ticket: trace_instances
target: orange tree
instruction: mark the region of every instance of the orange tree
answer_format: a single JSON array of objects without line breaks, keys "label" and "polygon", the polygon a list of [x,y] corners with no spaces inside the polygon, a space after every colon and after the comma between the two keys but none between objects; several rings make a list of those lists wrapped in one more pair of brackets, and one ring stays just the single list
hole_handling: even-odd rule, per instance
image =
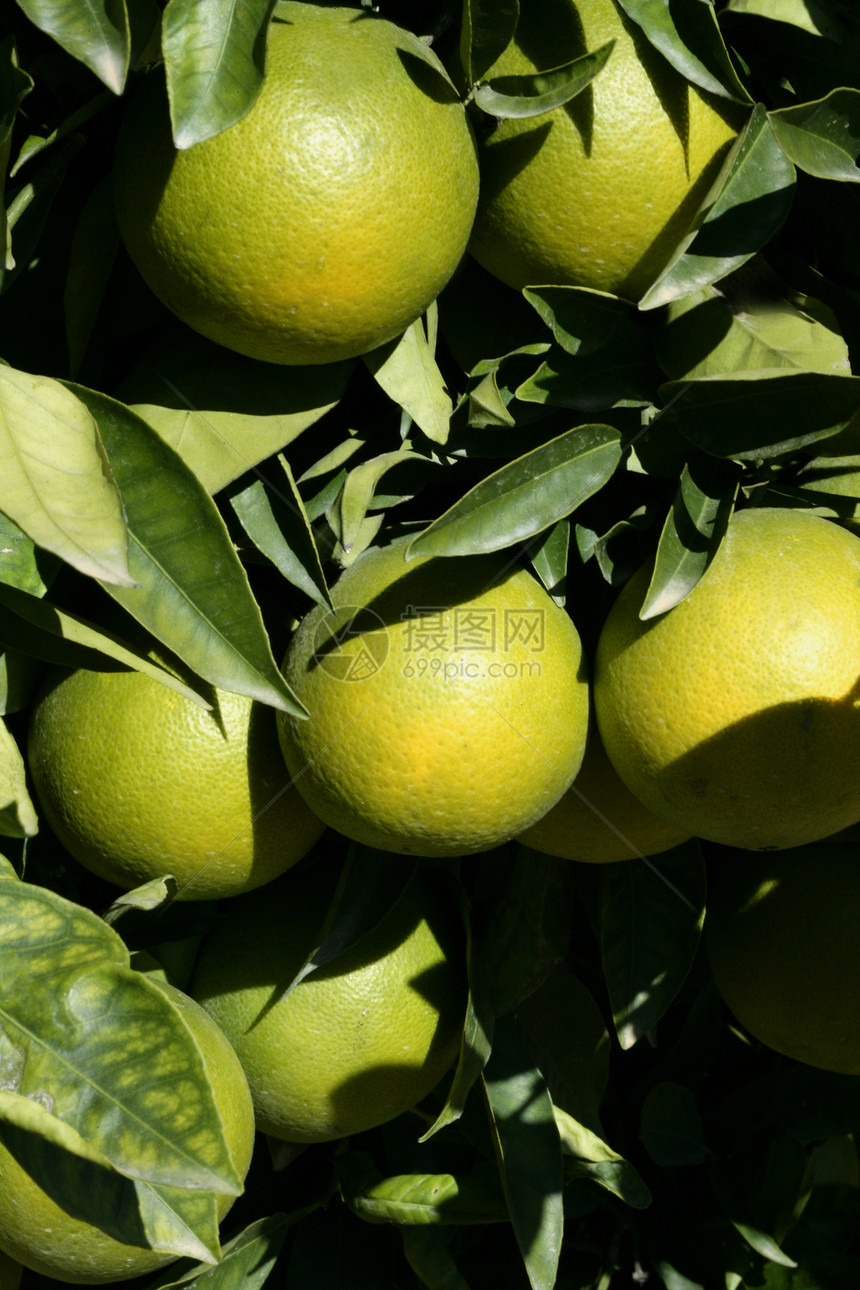
[{"label": "orange tree", "polygon": [[[785,1055],[858,1051],[856,990],[818,1014],[805,976],[801,1010],[773,971],[738,1019],[718,991],[744,1001],[756,960],[723,961],[766,906],[769,940],[791,966],[793,937],[827,983],[853,979],[856,953],[848,924],[859,841],[853,811],[792,857],[791,919],[779,926],[779,853],[718,906],[719,975],[706,953],[708,879],[744,862],[712,838],[694,837],[652,856],[625,836],[632,859],[592,865],[538,852],[513,839],[475,855],[430,859],[375,850],[328,827],[298,868],[324,858],[336,874],[288,990],[357,951],[405,894],[431,878],[459,929],[464,990],[459,1055],[440,1083],[409,1112],[349,1138],[303,1146],[259,1135],[245,1187],[233,1167],[200,1050],[157,978],[190,990],[202,938],[230,921],[236,897],[179,902],[171,869],[126,891],[82,869],[52,833],[26,766],[27,729],[46,666],[141,671],[205,707],[215,688],[248,696],[274,720],[311,720],[278,668],[295,626],[365,550],[394,541],[451,566],[501,552],[571,617],[590,661],[617,591],[646,563],[640,620],[664,622],[706,576],[738,510],[794,507],[849,531],[858,524],[858,442],[860,21],[849,0],[600,0],[613,21],[591,27],[593,4],[528,0],[388,0],[348,7],[354,24],[387,21],[404,30],[400,59],[415,87],[468,120],[478,157],[494,155],[493,189],[527,173],[554,121],[576,124],[586,162],[619,49],[635,53],[689,161],[692,98],[731,126],[690,184],[637,255],[636,291],[507,268],[479,197],[479,237],[429,303],[420,280],[397,335],[353,358],[279,365],[217,347],[170,313],[137,270],[121,239],[114,206],[113,153],[130,102],[145,79],[182,156],[247,118],[265,85],[267,32],[301,7],[260,0],[21,0],[6,5],[0,43],[0,185],[0,713],[0,1142],[52,1201],[113,1239],[176,1257],[157,1285],[478,1289],[500,1285],[566,1290],[854,1289],[860,1276],[860,1069]],[[617,212],[631,238],[649,169],[660,192],[661,164],[631,102],[614,117],[634,156],[601,199],[596,256]],[[448,603],[407,607],[436,652],[408,664],[458,669]],[[440,159],[428,132],[410,145],[397,184],[398,219]],[[417,212],[393,231],[385,268],[422,275],[406,253],[427,229]],[[796,1024],[832,1025],[823,1043],[767,1043],[769,1009]],[[540,218],[562,219],[564,202],[588,203],[587,182],[552,209],[554,160],[525,239],[541,251]],[[355,617],[320,664],[344,666],[343,641],[367,636],[361,666],[377,671],[379,634]],[[834,770],[852,756],[856,705],[842,695]],[[821,901],[804,902],[798,872],[809,885],[837,882],[838,937]],[[731,611],[742,626],[747,591],[768,583],[767,560],[746,568]],[[354,199],[338,245],[363,242],[362,203]],[[464,751],[464,775],[479,775],[494,749]],[[190,214],[184,235],[206,247],[206,219]],[[260,214],[236,167],[240,213]],[[253,245],[261,271],[277,218]],[[527,50],[516,45],[520,8],[532,33]],[[341,77],[329,67],[324,99],[334,102]],[[24,1289],[55,1283],[26,1267]],[[806,663],[817,648],[814,624],[803,639]],[[329,308],[304,282],[311,313]],[[488,639],[472,621],[469,649]],[[349,136],[349,103],[335,131]]]}]

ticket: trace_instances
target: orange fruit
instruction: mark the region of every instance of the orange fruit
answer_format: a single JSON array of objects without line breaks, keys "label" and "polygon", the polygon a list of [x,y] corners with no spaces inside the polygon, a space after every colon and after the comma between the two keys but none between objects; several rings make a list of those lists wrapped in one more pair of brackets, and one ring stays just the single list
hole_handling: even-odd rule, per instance
[{"label": "orange fruit", "polygon": [[696,836],[751,850],[788,848],[829,836],[860,819],[860,782],[855,771],[860,753],[860,709],[857,702],[857,679],[860,674],[860,538],[827,520],[797,510],[754,508],[736,513],[709,568],[688,596],[665,614],[642,621],[638,615],[652,571],[646,566],[625,586],[607,617],[596,651],[594,690],[596,718],[608,756],[630,790],[654,813]]},{"label": "orange fruit", "polygon": [[462,941],[455,914],[428,878],[415,879],[374,929],[304,979],[287,996],[284,992],[312,949],[333,889],[331,866],[313,864],[267,890],[244,899],[204,942],[191,985],[192,993],[230,1039],[248,1078],[260,1131],[292,1142],[315,1142],[339,1138],[382,1124],[412,1107],[438,1083],[457,1056],[465,1006],[465,974]]},{"label": "orange fruit", "polygon": [[532,0],[522,5],[515,38],[487,74],[487,78],[529,74],[555,68],[613,40],[615,44],[604,67],[584,90],[564,105],[536,117],[503,119],[479,141],[481,193],[469,250],[483,266],[513,288],[542,284],[585,286],[637,300],[662,269],[689,226],[737,133],[738,107],[697,89],[670,66],[613,0]]},{"label": "orange fruit", "polygon": [[545,816],[519,837],[519,841],[540,852],[574,861],[594,863],[614,862],[658,854],[678,845],[690,836],[687,832],[657,817],[635,798],[616,772],[605,752],[597,730],[591,729],[582,766],[573,784],[560,800]]},{"label": "orange fruit", "polygon": [[[95,1226],[73,1216],[57,1204],[17,1162],[8,1149],[0,1141],[0,1248],[31,1271],[68,1283],[100,1284],[130,1279],[167,1265],[177,1259],[175,1254],[120,1242]],[[197,1043],[222,1121],[228,1149],[239,1177],[244,1180],[250,1166],[255,1134],[253,1108],[248,1084],[230,1044],[203,1009],[189,997],[170,985],[154,982],[170,997]],[[222,1194],[217,1197],[218,1218],[223,1219],[236,1197]]]},{"label": "orange fruit", "polygon": [[183,321],[214,341],[255,358],[288,365],[326,363],[366,352],[399,335],[427,308],[451,276],[465,250],[477,202],[478,172],[474,142],[464,109],[440,61],[420,38],[363,9],[286,2],[280,4],[269,31],[266,77],[259,97],[243,120],[216,136],[180,152],[173,146],[162,84],[147,85],[129,112],[119,138],[115,169],[116,210],[124,242],[150,289]]},{"label": "orange fruit", "polygon": [[764,856],[726,850],[715,856],[709,866],[708,905],[705,926],[707,951],[717,987],[738,1021],[761,1043],[789,1057],[820,1068],[852,1075],[860,1075],[860,942],[857,935],[857,910],[860,903],[860,876],[856,844],[836,839]]},{"label": "orange fruit", "polygon": [[290,784],[279,749],[273,710],[232,692],[210,689],[211,712],[144,674],[132,671],[69,671],[53,668],[32,710],[27,753],[39,805],[62,845],[86,868],[120,887],[131,888],[170,873],[178,881],[177,900],[214,899],[242,892],[270,881],[300,859],[320,836],[324,827]]},{"label": "orange fruit", "polygon": [[307,721],[277,718],[281,744],[290,774],[316,815],[349,837],[387,851],[432,856],[467,854],[487,850],[515,836],[546,813],[573,781],[583,757],[588,718],[589,693],[580,640],[572,621],[528,572],[513,565],[508,555],[404,560],[405,542],[364,552],[340,578],[332,594],[335,613],[316,607],[304,618],[288,647],[281,670],[310,715]]}]

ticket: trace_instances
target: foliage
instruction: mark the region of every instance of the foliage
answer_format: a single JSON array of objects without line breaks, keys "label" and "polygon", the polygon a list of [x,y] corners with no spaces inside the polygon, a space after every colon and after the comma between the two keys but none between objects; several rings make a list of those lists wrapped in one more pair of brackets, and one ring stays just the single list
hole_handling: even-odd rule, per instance
[{"label": "foliage", "polygon": [[[699,86],[743,105],[747,120],[718,180],[665,270],[639,303],[552,283],[514,294],[466,259],[436,305],[394,345],[332,368],[277,368],[228,353],[185,330],[147,292],[118,242],[110,196],[111,151],[126,102],[147,68],[163,59],[175,140],[184,149],[239,120],[260,90],[270,4],[254,0],[17,0],[0,46],[0,704],[0,832],[5,838],[0,989],[0,1138],[67,1197],[85,1195],[94,1221],[106,1223],[119,1195],[138,1196],[138,1222],[167,1224],[178,1262],[152,1284],[224,1290],[278,1284],[294,1290],[347,1286],[479,1290],[492,1286],[602,1290],[637,1284],[676,1290],[843,1290],[860,1275],[860,1190],[853,1136],[860,1128],[860,1079],[810,1069],[767,1052],[739,1030],[719,1003],[701,947],[709,847],[693,842],[655,859],[595,867],[558,862],[513,844],[448,867],[468,933],[469,997],[459,1063],[449,1083],[409,1115],[351,1142],[259,1154],[218,1246],[207,1196],[236,1187],[223,1160],[207,1170],[172,1127],[155,1124],[143,1074],[125,1093],[104,1084],[100,1063],[139,1012],[158,1011],[187,1072],[199,1067],[168,1004],[130,964],[187,981],[199,937],[224,910],[172,904],[168,884],[124,898],[78,869],[50,835],[28,794],[23,755],[28,710],[45,662],[94,666],[107,657],[178,684],[139,652],[138,623],[201,679],[290,712],[301,710],[276,667],[293,620],[326,598],[336,573],[382,535],[411,533],[415,551],[455,555],[509,547],[569,610],[590,650],[617,589],[646,558],[654,561],[644,615],[667,613],[703,576],[735,506],[796,506],[851,524],[858,504],[837,483],[860,468],[860,257],[860,20],[848,0],[620,0],[656,50]],[[541,78],[485,79],[516,25],[517,0],[379,0],[378,11],[432,41],[459,79],[477,130],[493,116],[540,113],[580,92],[611,55],[605,48]],[[388,882],[389,858],[343,849],[343,880],[305,973],[339,953],[385,912],[380,899],[349,898],[366,871],[395,899],[413,871]],[[111,994],[112,1024],[65,1034],[68,1007]],[[112,1105],[118,1133],[83,1138],[98,1097]],[[48,1114],[46,1083],[74,1103],[68,1121]],[[194,1112],[222,1152],[205,1089]],[[152,1134],[173,1143],[173,1155],[148,1150]],[[24,1290],[49,1282],[25,1272]]]}]

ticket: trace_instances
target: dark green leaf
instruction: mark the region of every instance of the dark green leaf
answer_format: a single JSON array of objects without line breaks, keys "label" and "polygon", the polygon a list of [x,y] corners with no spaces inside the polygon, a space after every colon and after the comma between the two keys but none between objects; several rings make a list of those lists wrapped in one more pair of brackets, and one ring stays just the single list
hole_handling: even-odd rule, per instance
[{"label": "dark green leaf", "polygon": [[84,63],[114,94],[122,94],[129,65],[131,39],[125,0],[66,0],[61,5],[54,0],[18,0],[19,6],[31,21],[55,40],[73,57]]},{"label": "dark green leaf", "polygon": [[541,1075],[518,1044],[509,1028],[502,1022],[496,1028],[493,1049],[482,1077],[503,1187],[510,1218],[531,1286],[536,1290],[551,1290],[555,1283],[562,1241],[563,1223],[561,1148],[552,1102]]},{"label": "dark green leaf", "polygon": [[70,372],[76,374],[84,357],[114,262],[119,243],[119,235],[114,212],[111,179],[107,177],[93,189],[79,217],[72,242],[69,267],[63,296]]},{"label": "dark green leaf", "polygon": [[554,1113],[564,1156],[564,1181],[589,1180],[616,1196],[629,1206],[639,1209],[647,1208],[651,1202],[651,1194],[635,1168],[607,1144],[601,1135],[595,1133],[560,1108],[554,1106]]},{"label": "dark green leaf", "polygon": [[651,0],[619,0],[621,6],[630,18],[640,26],[649,40],[681,75],[707,92],[749,103],[750,99],[737,75],[722,38],[713,6],[709,3],[692,5],[664,0],[656,4]]},{"label": "dark green leaf", "polygon": [[0,41],[0,261],[10,270],[14,267],[9,240],[5,203],[3,199],[6,175],[10,153],[13,128],[20,104],[33,87],[33,79],[19,67],[17,51],[13,37],[9,36]]},{"label": "dark green leaf", "polygon": [[318,603],[330,607],[331,603],[325,578],[309,521],[286,458],[278,455],[286,478],[283,492],[266,476],[261,474],[243,489],[231,496],[230,502],[247,534],[258,548],[276,567],[287,580]]},{"label": "dark green leaf", "polygon": [[469,88],[485,74],[508,45],[514,34],[519,14],[518,0],[463,0],[463,8],[459,50],[461,63]]},{"label": "dark green leaf", "polygon": [[7,516],[0,511],[0,582],[36,596],[43,596],[48,588],[43,578],[41,568],[50,565],[59,566],[59,561],[51,559],[37,549],[33,541]]},{"label": "dark green leaf", "polygon": [[4,721],[0,717],[0,834],[20,838],[34,835],[38,830],[38,820],[35,809],[27,791],[24,762],[16,742],[8,730]]},{"label": "dark green leaf", "polygon": [[606,483],[621,460],[620,432],[608,425],[585,425],[569,431],[509,463],[480,482],[410,543],[409,555],[441,555],[470,554],[498,550],[534,536],[572,512]]},{"label": "dark green leaf", "polygon": [[349,551],[354,547],[367,512],[372,502],[376,486],[389,470],[406,464],[432,466],[432,460],[417,453],[404,449],[400,449],[380,454],[365,461],[348,471],[337,505],[338,517],[337,532],[339,540],[345,551]]},{"label": "dark green leaf", "polygon": [[650,1089],[643,1103],[640,1125],[640,1136],[651,1158],[658,1166],[667,1167],[690,1165],[705,1162],[711,1155],[704,1138],[702,1123],[693,1093],[684,1086],[664,1080]]},{"label": "dark green leaf", "polygon": [[214,1267],[197,1265],[182,1271],[174,1264],[154,1281],[148,1284],[146,1290],[261,1290],[272,1270],[291,1226],[317,1208],[318,1203],[312,1203],[288,1214],[279,1213],[257,1220],[223,1245],[219,1262]]},{"label": "dark green leaf", "polygon": [[0,647],[0,716],[12,714],[25,708],[31,701],[41,676],[42,668],[40,662],[29,654],[5,647]]},{"label": "dark green leaf", "polygon": [[860,377],[832,375],[810,372],[785,373],[767,371],[738,373],[730,378],[713,377],[664,385],[660,391],[667,404],[661,418],[684,435],[691,443],[714,456],[734,458],[741,461],[771,458],[830,437],[853,422],[860,410]]},{"label": "dark green leaf", "polygon": [[603,964],[617,1035],[622,1048],[629,1049],[661,1019],[685,980],[698,947],[704,916],[705,886],[704,862],[698,842],[694,839],[656,857],[603,866],[601,870],[601,896],[599,937]]},{"label": "dark green leaf", "polygon": [[44,227],[57,192],[66,175],[70,162],[83,144],[83,136],[70,138],[53,153],[29,180],[16,189],[7,208],[7,225],[11,238],[11,255],[6,247],[6,259],[0,254],[0,292],[6,292],[17,279],[29,266],[36,253]]},{"label": "dark green leaf", "polygon": [[550,354],[537,371],[515,389],[517,398],[525,401],[588,412],[619,406],[647,404],[653,398],[654,362],[651,340],[647,332],[631,318],[620,319],[607,341],[593,352],[572,356],[560,348]]},{"label": "dark green leaf", "polygon": [[839,87],[817,101],[774,111],[769,115],[770,123],[780,147],[793,163],[805,172],[824,179],[860,182],[860,169],[856,163],[860,151],[860,90]]},{"label": "dark green leaf", "polygon": [[526,118],[541,115],[565,104],[582,91],[604,67],[615,45],[614,38],[598,48],[570,62],[549,70],[532,74],[501,76],[473,86],[472,99],[484,112],[498,118]]},{"label": "dark green leaf", "polygon": [[725,7],[727,11],[750,14],[795,26],[812,35],[838,40],[843,33],[833,14],[817,0],[729,0]]},{"label": "dark green leaf", "polygon": [[631,308],[629,303],[609,294],[586,288],[566,286],[525,287],[523,294],[550,328],[556,341],[570,354],[584,356],[597,350],[610,340],[620,321],[629,315]]},{"label": "dark green leaf", "polygon": [[219,133],[239,121],[252,107],[262,86],[266,30],[272,5],[271,0],[225,0],[169,0],[163,15],[162,42],[174,141],[177,149],[186,149]]},{"label": "dark green leaf", "polygon": [[729,521],[738,491],[740,473],[735,464],[694,452],[685,466],[660,538],[651,579],[639,616],[643,620],[665,613],[686,596],[701,578],[717,551]]},{"label": "dark green leaf", "polygon": [[424,1286],[431,1290],[470,1290],[468,1284],[460,1274],[452,1256],[440,1239],[440,1233],[432,1227],[409,1226],[402,1229],[404,1253],[410,1266]]},{"label": "dark green leaf", "polygon": [[561,606],[565,605],[566,595],[566,579],[570,541],[570,522],[566,519],[558,521],[540,537],[537,543],[530,548],[530,555],[533,567],[555,602]]},{"label": "dark green leaf", "polygon": [[109,397],[75,385],[74,389],[95,418],[124,501],[129,531],[129,566],[138,585],[130,589],[105,585],[112,596],[203,679],[299,716],[306,715],[278,671],[259,609],[219,513],[202,486],[181,459],[135,413]]},{"label": "dark green leaf", "polygon": [[420,1174],[383,1177],[376,1168],[371,1157],[365,1152],[349,1152],[338,1159],[337,1172],[342,1197],[351,1210],[366,1221],[378,1223],[394,1222],[404,1225],[495,1223],[505,1221],[508,1212],[496,1178],[479,1173],[456,1177],[449,1174]]},{"label": "dark green leaf", "polygon": [[719,280],[747,261],[776,234],[791,208],[796,180],[794,167],[777,143],[763,105],[757,104],[726,161],[722,172],[698,216],[692,233],[684,240],[676,257],[639,303],[641,309],[654,309]]}]

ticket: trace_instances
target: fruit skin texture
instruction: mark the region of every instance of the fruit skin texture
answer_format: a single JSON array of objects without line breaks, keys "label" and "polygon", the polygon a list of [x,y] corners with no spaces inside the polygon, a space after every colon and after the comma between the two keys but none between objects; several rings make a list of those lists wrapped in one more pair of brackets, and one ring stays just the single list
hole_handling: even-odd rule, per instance
[{"label": "fruit skin texture", "polygon": [[[41,1189],[0,1142],[0,1247],[32,1271],[71,1284],[101,1284],[136,1277],[175,1262],[177,1255],[122,1243],[95,1227],[68,1214]],[[244,1180],[250,1166],[255,1134],[252,1099],[242,1069],[227,1039],[194,1000],[170,985],[154,980],[173,1002],[197,1042],[221,1117],[229,1151],[239,1177]],[[219,1221],[224,1218],[236,1197],[222,1194],[216,1199]]]},{"label": "fruit skin texture", "polygon": [[214,341],[257,359],[289,364],[324,363],[362,354],[399,335],[427,308],[451,276],[465,250],[477,202],[478,170],[474,140],[462,105],[438,58],[416,36],[361,10],[285,2],[269,29],[266,81],[247,117],[217,136],[178,153],[172,144],[163,85],[147,86],[121,130],[116,161],[115,201],[121,234],[144,279],[159,298],[186,323]]},{"label": "fruit skin texture", "polygon": [[338,581],[332,594],[336,615],[317,607],[304,618],[288,647],[281,671],[311,715],[304,723],[278,716],[278,728],[288,769],[316,815],[349,837],[384,850],[428,856],[461,855],[487,850],[509,839],[544,815],[571,783],[582,761],[588,722],[589,692],[580,639],[571,620],[527,572],[510,567],[507,555],[404,560],[404,541],[363,553]]},{"label": "fruit skin texture", "polygon": [[689,838],[689,833],[657,817],[638,801],[620,778],[606,755],[597,729],[593,728],[590,733],[582,766],[574,782],[558,803],[539,821],[519,837],[520,842],[543,853],[579,862],[596,863],[617,862],[660,853],[676,846]]},{"label": "fruit skin texture", "polygon": [[665,615],[642,622],[638,617],[651,570],[643,567],[625,587],[608,615],[596,651],[594,695],[596,717],[608,756],[633,793],[655,813],[702,838],[752,850],[781,849],[827,837],[860,819],[860,709],[857,705],[857,679],[860,674],[860,539],[826,520],[795,510],[755,508],[736,513],[710,567],[691,593]]},{"label": "fruit skin texture", "polygon": [[488,72],[488,77],[528,74],[553,68],[616,40],[608,61],[589,86],[567,104],[534,118],[504,120],[479,143],[481,194],[469,250],[483,266],[513,288],[542,284],[583,286],[638,300],[662,269],[691,222],[736,134],[737,108],[692,86],[662,58],[612,0],[523,0],[516,38]]},{"label": "fruit skin texture", "polygon": [[260,1131],[291,1142],[328,1141],[377,1126],[408,1110],[433,1089],[457,1057],[465,1004],[464,952],[455,915],[428,879],[415,879],[376,927],[343,953],[302,980],[288,996],[280,997],[312,949],[334,888],[329,866],[313,863],[309,872],[290,874],[265,892],[251,894],[203,944],[190,991],[227,1034],[248,1077]]},{"label": "fruit skin texture", "polygon": [[214,705],[211,713],[149,677],[137,672],[69,671],[53,669],[33,708],[28,743],[28,760],[40,806],[61,843],[86,868],[120,887],[131,888],[169,873],[178,881],[177,899],[194,900],[231,896],[270,881],[300,859],[320,836],[324,827],[288,783],[271,710],[240,695],[211,687],[207,696]]},{"label": "fruit skin texture", "polygon": [[716,985],[737,1019],[755,1038],[783,1055],[825,1070],[860,1075],[860,942],[857,935],[857,910],[860,905],[860,881],[856,845],[834,840],[785,851],[773,857],[726,850],[711,859],[708,880],[708,908],[705,924],[706,946]]}]

